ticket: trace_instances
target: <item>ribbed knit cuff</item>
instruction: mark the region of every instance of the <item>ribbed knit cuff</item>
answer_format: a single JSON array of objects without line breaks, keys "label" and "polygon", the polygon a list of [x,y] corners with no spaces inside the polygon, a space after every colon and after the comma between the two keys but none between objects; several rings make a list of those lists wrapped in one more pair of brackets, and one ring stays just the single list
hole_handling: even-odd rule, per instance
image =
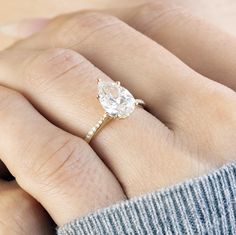
[{"label": "ribbed knit cuff", "polygon": [[230,235],[236,234],[236,162],[225,166],[205,176],[190,180],[163,190],[119,203],[108,208],[102,209],[85,217],[73,221],[58,229],[58,235],[121,235],[125,234],[134,235],[179,234],[211,234]]}]

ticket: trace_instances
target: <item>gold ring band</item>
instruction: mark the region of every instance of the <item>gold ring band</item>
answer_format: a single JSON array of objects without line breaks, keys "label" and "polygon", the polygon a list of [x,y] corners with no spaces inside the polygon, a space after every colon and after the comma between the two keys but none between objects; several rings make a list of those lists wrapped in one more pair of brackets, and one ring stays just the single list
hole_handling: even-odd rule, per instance
[{"label": "gold ring band", "polygon": [[85,138],[85,141],[88,143],[90,143],[91,140],[99,130],[109,122],[112,118],[106,113],[104,113],[104,114],[94,127],[92,127],[92,128],[87,134]]}]

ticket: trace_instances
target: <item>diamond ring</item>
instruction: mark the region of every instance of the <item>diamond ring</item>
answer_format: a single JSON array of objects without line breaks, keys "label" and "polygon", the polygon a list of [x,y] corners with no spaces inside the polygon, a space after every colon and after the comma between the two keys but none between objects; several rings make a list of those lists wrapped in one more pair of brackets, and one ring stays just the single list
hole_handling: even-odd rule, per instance
[{"label": "diamond ring", "polygon": [[124,119],[130,116],[134,111],[136,106],[138,106],[143,107],[145,104],[143,100],[139,99],[135,99],[131,93],[125,88],[120,85],[120,82],[108,82],[102,81],[98,78],[98,93],[97,97],[99,101],[105,112],[103,116],[101,118],[96,124],[87,134],[85,137],[85,141],[89,143],[93,137],[97,134],[99,130],[103,127],[110,121],[113,119]]}]

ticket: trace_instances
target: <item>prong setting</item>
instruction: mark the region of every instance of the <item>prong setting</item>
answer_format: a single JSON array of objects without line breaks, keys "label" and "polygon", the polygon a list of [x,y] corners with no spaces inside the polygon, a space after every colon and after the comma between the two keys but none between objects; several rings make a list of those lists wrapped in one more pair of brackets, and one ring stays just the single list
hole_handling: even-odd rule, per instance
[{"label": "prong setting", "polygon": [[132,94],[125,88],[121,86],[121,85],[119,81],[115,82],[109,82],[99,81],[98,88],[98,99],[100,102],[105,111],[108,113],[110,117],[122,119],[128,117],[134,110],[136,105],[136,101]]},{"label": "prong setting", "polygon": [[87,134],[85,138],[85,140],[89,143],[95,134],[109,121],[113,119],[120,119],[118,120],[124,119],[130,116],[133,112],[136,106],[142,106],[146,103],[143,101],[139,99],[135,99],[133,96],[126,88],[122,87],[119,81],[115,82],[104,82],[99,78],[97,79],[98,87],[98,93],[97,98],[104,109],[105,111],[104,115],[99,119],[95,126],[91,128],[91,129]]}]

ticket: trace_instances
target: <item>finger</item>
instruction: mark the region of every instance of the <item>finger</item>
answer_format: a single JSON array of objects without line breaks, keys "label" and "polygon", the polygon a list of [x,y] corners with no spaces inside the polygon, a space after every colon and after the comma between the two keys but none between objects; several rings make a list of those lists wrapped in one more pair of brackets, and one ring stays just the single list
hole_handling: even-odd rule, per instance
[{"label": "finger", "polygon": [[120,18],[139,31],[145,34],[166,48],[195,70],[204,75],[235,90],[236,90],[236,69],[235,65],[236,61],[236,41],[234,36],[223,31],[215,25],[211,24],[204,20],[200,19],[183,9],[167,1],[152,1],[137,7],[112,10],[110,12]]},{"label": "finger", "polygon": [[17,39],[29,37],[31,35],[39,31],[44,28],[49,21],[49,19],[41,18],[35,18],[33,19],[25,19],[18,22],[13,23],[5,25],[0,26],[0,33],[5,35],[13,37]]},{"label": "finger", "polygon": [[57,224],[61,225],[76,217],[84,215],[94,210],[108,205],[124,198],[123,193],[117,181],[111,173],[88,145],[84,141],[65,132],[51,124],[36,112],[23,96],[6,88],[0,87],[0,114],[1,118],[0,129],[0,152],[3,161],[7,166],[15,177],[20,186],[39,201],[49,213]]},{"label": "finger", "polygon": [[[97,79],[99,78],[104,81],[110,81],[112,80],[99,70],[83,57],[74,51],[66,49],[50,49],[45,51],[33,52],[8,52],[3,55],[1,65],[1,83],[7,86],[18,90],[31,100],[36,107],[51,121],[64,129],[81,137],[85,137],[88,132],[98,121],[104,112],[96,98],[97,92]],[[154,190],[158,187],[164,186],[174,179],[159,177],[172,170],[165,163],[168,158],[173,158],[174,149],[165,150],[168,141],[172,142],[172,133],[165,125],[141,108],[137,108],[128,119],[120,120],[114,120],[102,129],[94,138],[91,144],[95,150],[103,160],[113,171],[125,189],[126,195],[131,196]],[[160,152],[158,158],[152,159],[156,152]],[[154,175],[155,181],[150,181],[148,176]],[[154,170],[157,164],[161,168],[157,171]],[[179,179],[182,179],[183,175],[178,175]],[[146,147],[153,144],[153,148]],[[16,62],[21,60],[21,64]],[[147,176],[143,179],[143,175]]]},{"label": "finger", "polygon": [[72,15],[62,16],[56,19],[41,33],[30,39],[19,44],[14,48],[33,48],[38,49],[54,47],[62,47],[66,48],[71,47],[86,57],[114,80],[120,80],[122,84],[132,91],[135,96],[144,99],[148,105],[149,111],[174,129],[175,123],[180,110],[179,101],[184,102],[186,107],[191,97],[186,98],[187,94],[195,94],[203,82],[200,76],[189,68],[173,55],[153,41],[130,27],[115,17],[95,12],[83,12]]},{"label": "finger", "polygon": [[32,234],[37,235],[48,235],[53,234],[55,229],[52,221],[46,212],[39,203],[19,187],[15,181],[9,182],[0,181],[0,234],[6,234],[28,235]]}]

